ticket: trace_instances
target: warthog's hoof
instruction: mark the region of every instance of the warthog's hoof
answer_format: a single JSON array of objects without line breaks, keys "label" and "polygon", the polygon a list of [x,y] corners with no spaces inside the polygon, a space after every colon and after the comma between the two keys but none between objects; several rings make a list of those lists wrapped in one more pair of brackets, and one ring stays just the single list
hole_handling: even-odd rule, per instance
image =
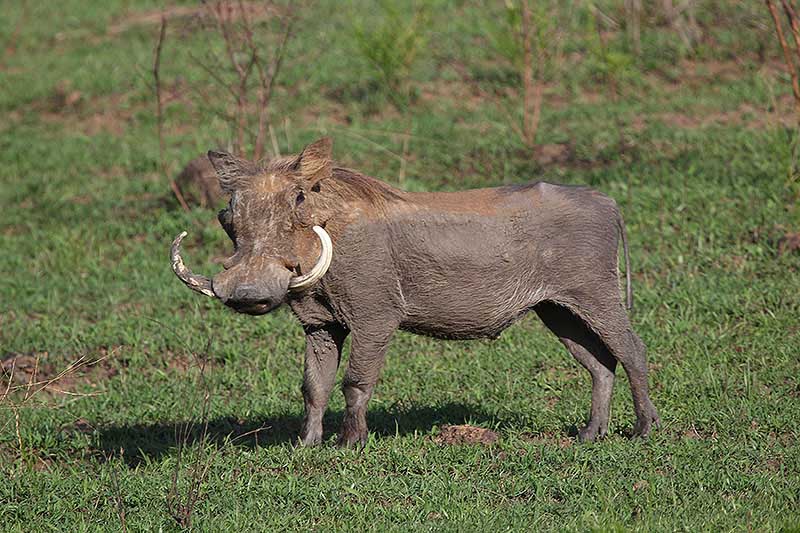
[{"label": "warthog's hoof", "polygon": [[598,425],[589,424],[582,428],[578,432],[578,438],[580,442],[593,442],[598,439],[605,437],[607,431],[601,431]]},{"label": "warthog's hoof", "polygon": [[647,438],[653,428],[658,428],[662,425],[660,419],[657,413],[654,410],[652,413],[639,418],[636,422],[633,429],[633,437]]},{"label": "warthog's hoof", "polygon": [[299,440],[300,445],[305,446],[316,446],[322,444],[322,431],[318,432],[310,432],[304,435],[302,433]]},{"label": "warthog's hoof", "polygon": [[367,439],[367,432],[359,433],[361,432],[348,431],[344,431],[339,437],[337,441],[337,446],[346,448],[363,447],[366,445]]}]

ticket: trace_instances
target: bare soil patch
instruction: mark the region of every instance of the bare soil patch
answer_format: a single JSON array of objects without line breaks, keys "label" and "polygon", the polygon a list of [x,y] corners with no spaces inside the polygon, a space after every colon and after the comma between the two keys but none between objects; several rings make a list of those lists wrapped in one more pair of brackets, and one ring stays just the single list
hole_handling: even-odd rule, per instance
[{"label": "bare soil patch", "polygon": [[[202,23],[211,22],[207,9],[202,5],[191,5],[189,6],[170,6],[163,9],[155,9],[137,12],[131,12],[119,18],[107,28],[107,34],[113,36],[123,33],[133,27],[143,25],[151,26],[160,24],[162,15],[170,22],[180,21],[186,23]],[[230,2],[230,16],[231,20],[237,20],[245,16],[251,21],[262,20],[273,16],[280,15],[278,8],[267,3],[253,1],[249,2]]]},{"label": "bare soil patch", "polygon": [[464,424],[466,425],[446,425],[441,428],[440,433],[432,439],[438,443],[444,445],[457,445],[472,444],[491,445],[497,442],[498,438],[497,433],[491,430]]},{"label": "bare soil patch", "polygon": [[70,89],[69,82],[62,82],[48,98],[34,104],[34,109],[38,110],[42,121],[49,124],[66,125],[75,130],[90,136],[106,133],[116,136],[122,136],[130,124],[137,109],[129,104],[127,96],[123,94],[114,94],[101,97],[89,98],[79,91]]},{"label": "bare soil patch", "polygon": [[778,255],[782,255],[785,253],[797,252],[800,248],[800,231],[795,233],[787,233],[781,237],[778,241]]},{"label": "bare soil patch", "polygon": [[574,158],[573,150],[571,145],[566,143],[555,143],[553,144],[540,144],[535,146],[533,151],[536,162],[543,166],[558,165],[562,165],[571,162]]},{"label": "bare soil patch", "polygon": [[180,374],[185,374],[194,370],[198,371],[207,370],[220,367],[223,364],[218,360],[211,357],[202,357],[184,353],[180,354],[169,351],[164,354],[164,361],[168,370]]},{"label": "bare soil patch", "polygon": [[777,126],[792,127],[796,121],[791,107],[793,103],[783,96],[774,105],[767,108],[760,109],[751,104],[743,103],[737,109],[725,111],[711,111],[700,109],[695,110],[691,113],[683,112],[668,112],[659,114],[654,117],[667,125],[684,129],[694,129],[712,126],[742,126],[753,129],[764,129]]},{"label": "bare soil patch", "polygon": [[439,79],[427,83],[421,84],[419,97],[422,102],[432,103],[446,101],[456,102],[466,110],[471,111],[476,111],[488,103],[491,97],[484,92],[475,84],[460,80],[445,80]]},{"label": "bare soil patch", "polygon": [[718,438],[718,433],[714,430],[708,431],[704,430],[700,430],[693,425],[686,429],[681,432],[681,436],[685,439],[692,440],[707,440],[716,441]]},{"label": "bare soil patch", "polygon": [[756,227],[751,229],[742,240],[756,244],[760,244],[774,251],[779,256],[796,252],[800,249],[800,232],[791,231],[782,225],[777,224],[770,227]]},{"label": "bare soil patch", "polygon": [[119,371],[110,361],[116,349],[100,348],[97,353],[90,356],[76,356],[69,362],[61,362],[65,358],[59,357],[59,362],[55,362],[48,351],[24,353],[5,353],[0,361],[0,381],[3,385],[3,390],[16,391],[26,394],[43,392],[58,393],[73,393],[86,388],[95,388],[101,383],[117,375]]}]

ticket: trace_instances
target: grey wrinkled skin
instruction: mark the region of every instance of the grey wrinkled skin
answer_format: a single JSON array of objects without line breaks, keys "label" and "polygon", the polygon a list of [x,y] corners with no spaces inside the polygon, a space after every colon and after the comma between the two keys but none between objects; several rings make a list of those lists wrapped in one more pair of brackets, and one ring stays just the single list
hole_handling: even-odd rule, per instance
[{"label": "grey wrinkled skin", "polygon": [[[579,432],[580,440],[591,441],[606,434],[616,365],[620,362],[629,378],[636,417],[634,434],[645,437],[660,420],[649,397],[645,346],[632,328],[619,290],[618,245],[625,228],[614,200],[592,189],[543,183],[448,193],[408,193],[331,163],[331,140],[323,139],[307,146],[301,154],[259,166],[224,153],[208,152],[224,190],[232,195],[230,207],[219,214],[221,223],[234,242],[236,252],[212,281],[213,291],[222,302],[240,312],[263,314],[286,302],[304,327],[307,342],[303,388],[305,414],[300,440],[307,445],[319,444],[323,436],[322,420],[334,382],[346,336],[353,341],[342,386],[347,405],[338,441],[344,445],[364,444],[367,437],[366,409],[377,381],[392,334],[398,329],[445,339],[493,338],[532,309],[592,376],[592,397],[589,421]],[[288,279],[310,269],[320,253],[319,241],[310,229],[314,224],[326,228],[333,241],[333,260],[325,276],[311,288],[297,295],[287,291]]]}]

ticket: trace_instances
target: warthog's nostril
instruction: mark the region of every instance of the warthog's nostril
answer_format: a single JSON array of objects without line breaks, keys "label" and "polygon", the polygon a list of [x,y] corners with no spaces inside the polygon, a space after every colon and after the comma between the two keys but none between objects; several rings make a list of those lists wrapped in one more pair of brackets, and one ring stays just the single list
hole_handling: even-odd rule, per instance
[{"label": "warthog's nostril", "polygon": [[280,262],[286,269],[295,274],[299,274],[300,265],[299,261],[296,257],[292,256],[285,256],[280,258]]},{"label": "warthog's nostril", "polygon": [[258,286],[250,284],[241,284],[236,286],[229,299],[241,303],[255,303],[265,299],[262,289],[261,291]]}]

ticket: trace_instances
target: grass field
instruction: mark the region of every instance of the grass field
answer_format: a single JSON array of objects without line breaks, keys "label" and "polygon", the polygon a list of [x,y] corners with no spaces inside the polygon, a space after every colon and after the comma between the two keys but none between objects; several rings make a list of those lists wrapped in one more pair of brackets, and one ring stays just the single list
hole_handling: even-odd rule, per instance
[{"label": "grass field", "polygon": [[[230,246],[211,209],[181,210],[160,171],[150,72],[160,4],[154,0],[66,1],[59,4],[3,2],[0,24],[0,167],[0,352],[3,386],[21,387],[0,402],[0,531],[167,530],[579,530],[798,530],[800,526],[800,252],[781,240],[800,230],[800,183],[790,175],[796,135],[790,87],[764,3],[695,2],[703,38],[689,51],[665,24],[643,25],[641,57],[633,57],[624,29],[611,27],[593,38],[588,7],[578,8],[565,29],[563,68],[547,75],[536,158],[508,125],[516,117],[516,75],[488,44],[486,21],[501,21],[504,13],[466,1],[430,0],[409,77],[412,97],[401,104],[386,95],[353,35],[354,25],[380,27],[382,12],[371,2],[322,1],[301,12],[270,111],[279,150],[292,153],[323,134],[333,136],[337,161],[410,190],[449,190],[537,180],[590,185],[617,199],[627,222],[634,271],[635,327],[649,348],[652,394],[664,425],[645,441],[628,438],[634,415],[626,377],[619,371],[608,439],[579,445],[573,435],[589,411],[590,377],[532,315],[491,342],[443,342],[406,334],[396,336],[369,412],[370,440],[362,452],[333,447],[344,401],[335,390],[326,420],[327,443],[315,449],[294,448],[302,417],[302,329],[286,308],[260,318],[238,315],[185,289],[170,271],[167,250],[174,235],[189,228],[186,252],[195,270],[212,273]],[[187,16],[175,17],[168,27],[162,75],[167,92],[165,161],[173,175],[192,157],[228,141],[231,130],[188,89],[212,82],[193,58],[221,44]],[[500,438],[492,445],[443,443],[439,433],[447,424],[468,424],[494,430]],[[80,358],[97,363],[79,368],[31,397],[25,385],[38,362],[37,379],[51,379]],[[617,20],[624,2],[597,2]]]}]

